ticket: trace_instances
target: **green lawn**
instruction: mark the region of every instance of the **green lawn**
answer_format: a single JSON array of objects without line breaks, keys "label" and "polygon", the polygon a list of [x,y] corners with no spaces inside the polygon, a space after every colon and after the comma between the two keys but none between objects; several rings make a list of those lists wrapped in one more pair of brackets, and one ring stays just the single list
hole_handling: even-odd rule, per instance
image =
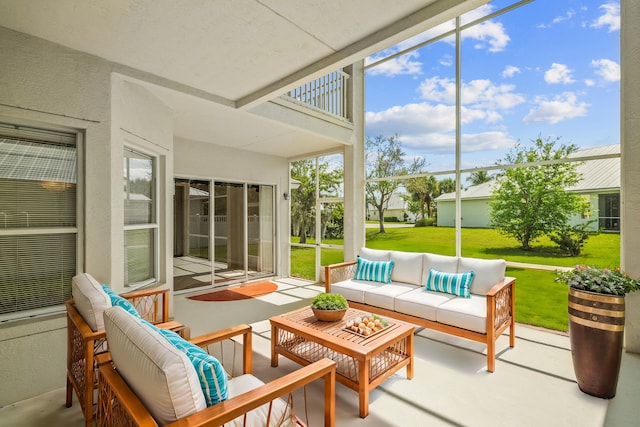
[{"label": "green lawn", "polygon": [[[541,239],[533,245],[534,251],[521,251],[516,240],[506,237],[491,229],[462,229],[462,256],[483,258],[487,259],[502,258],[514,262],[560,266],[572,266],[576,264],[586,264],[604,267],[615,267],[619,265],[620,239],[619,234],[601,234],[592,236],[586,241],[580,257],[569,257],[558,254],[556,246],[547,239]],[[549,271],[514,268],[509,267],[506,274],[516,278],[516,320],[519,322],[566,332],[568,326],[567,311],[567,286],[554,282],[555,272]],[[447,255],[455,255],[455,232],[454,228],[433,227],[411,228],[387,228],[386,233],[381,234],[375,229],[368,229],[366,246],[370,248],[418,252],[429,252]],[[292,275],[312,279],[314,275],[314,248],[292,248]],[[344,259],[340,250],[322,249],[322,265],[340,262]]]}]

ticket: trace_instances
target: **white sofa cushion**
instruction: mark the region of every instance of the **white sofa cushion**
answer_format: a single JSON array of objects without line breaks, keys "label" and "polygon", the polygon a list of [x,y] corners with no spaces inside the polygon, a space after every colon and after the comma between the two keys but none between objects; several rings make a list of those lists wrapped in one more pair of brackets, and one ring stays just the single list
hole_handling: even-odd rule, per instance
[{"label": "white sofa cushion", "polygon": [[442,272],[453,273],[458,273],[458,258],[454,256],[447,256],[428,253],[423,253],[423,259],[422,276],[420,284],[425,285],[431,268],[432,269]]},{"label": "white sofa cushion", "polygon": [[[250,374],[245,374],[229,380],[229,399],[265,385],[262,381]],[[271,411],[269,426],[293,426],[292,414],[291,407],[282,399],[275,399]],[[224,425],[226,426],[243,427],[244,425],[249,426],[265,426],[269,410],[269,404],[265,404],[247,413],[247,417],[246,424],[243,424],[245,416],[241,416]]]},{"label": "white sofa cushion", "polygon": [[110,353],[115,367],[159,424],[163,425],[192,414],[207,407],[194,366],[184,353],[174,347],[160,334],[142,323],[141,319],[133,316],[120,307],[111,307],[104,311],[105,326]]},{"label": "white sofa cushion", "polygon": [[89,326],[94,332],[104,330],[103,311],[112,306],[110,298],[103,290],[101,285],[90,274],[82,273],[72,277],[72,296],[77,310]]},{"label": "white sofa cushion", "polygon": [[376,286],[370,289],[364,291],[364,304],[387,309],[394,310],[394,300],[397,296],[415,289],[417,288],[413,285],[393,282],[382,286]]},{"label": "white sofa cushion", "polygon": [[450,294],[428,291],[421,287],[399,295],[395,298],[394,305],[394,311],[422,318],[436,322],[436,309],[441,305],[457,297]]},{"label": "white sofa cushion", "polygon": [[364,258],[368,260],[377,261],[386,261],[390,260],[390,255],[391,251],[384,250],[370,249],[362,246],[359,253],[360,257]]},{"label": "white sofa cushion", "polygon": [[441,323],[486,334],[486,297],[472,294],[470,298],[455,297],[437,307],[436,314],[436,320]]},{"label": "white sofa cushion", "polygon": [[394,266],[391,275],[391,280],[394,282],[400,282],[407,283],[419,286],[423,284],[422,279],[422,266],[424,257],[422,253],[414,253],[408,252],[392,251],[390,254],[391,261],[394,261]]},{"label": "white sofa cushion", "polygon": [[471,285],[470,292],[477,295],[484,295],[497,283],[504,279],[506,268],[506,261],[502,259],[492,260],[488,260],[482,259],[461,257],[459,261],[458,272],[462,273],[468,271],[475,271],[475,276]]},{"label": "white sofa cushion", "polygon": [[370,289],[380,287],[380,285],[373,282],[353,280],[351,279],[331,284],[331,293],[338,293],[344,296],[348,301],[352,301],[364,304],[364,292]]}]

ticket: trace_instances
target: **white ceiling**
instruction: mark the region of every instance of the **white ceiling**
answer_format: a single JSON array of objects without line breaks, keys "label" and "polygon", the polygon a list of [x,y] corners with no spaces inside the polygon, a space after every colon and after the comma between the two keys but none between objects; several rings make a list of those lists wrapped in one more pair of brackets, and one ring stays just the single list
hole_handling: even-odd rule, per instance
[{"label": "white ceiling", "polygon": [[349,64],[392,45],[489,0],[112,0],[0,0],[0,26],[29,34],[160,77],[162,87],[151,87],[175,112],[175,136],[287,157],[339,147],[339,142],[251,114],[250,109],[315,77]]}]

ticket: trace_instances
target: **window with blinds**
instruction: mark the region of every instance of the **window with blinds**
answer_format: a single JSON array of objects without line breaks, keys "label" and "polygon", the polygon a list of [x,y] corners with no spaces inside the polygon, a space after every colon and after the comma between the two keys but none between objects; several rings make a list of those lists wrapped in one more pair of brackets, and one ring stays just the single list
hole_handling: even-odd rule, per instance
[{"label": "window with blinds", "polygon": [[0,123],[0,318],[14,318],[32,315],[32,311],[61,305],[71,297],[71,278],[76,274],[78,232],[77,221],[77,135]]},{"label": "window with blinds", "polygon": [[148,284],[156,281],[157,252],[156,248],[158,225],[156,219],[157,215],[156,190],[156,173],[155,158],[135,151],[129,148],[125,148],[124,157],[124,223],[125,283],[128,287]]}]

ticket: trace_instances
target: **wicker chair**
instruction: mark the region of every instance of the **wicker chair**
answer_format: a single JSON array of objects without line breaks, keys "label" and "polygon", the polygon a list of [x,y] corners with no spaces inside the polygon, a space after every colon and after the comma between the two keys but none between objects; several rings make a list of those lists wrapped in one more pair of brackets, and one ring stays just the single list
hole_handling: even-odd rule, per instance
[{"label": "wicker chair", "polygon": [[[74,390],[80,403],[87,427],[93,425],[93,412],[95,400],[94,391],[97,386],[97,366],[95,362],[95,356],[107,350],[105,331],[103,327],[98,329],[94,323],[95,330],[80,313],[74,300],[70,300],[66,302],[67,322],[67,356],[66,407],[72,407]],[[151,289],[132,292],[121,296],[131,302],[142,318],[163,328],[173,330],[188,338],[190,332],[188,328],[178,322],[168,321],[168,289],[156,290]],[[98,283],[89,275],[85,273],[74,277],[74,281],[83,280]]]},{"label": "wicker chair", "polygon": [[[187,357],[161,336],[156,338],[152,330],[116,307],[105,311],[105,319],[107,335],[111,343],[109,351],[98,356],[98,405],[96,419],[98,427],[123,426],[202,426],[239,425],[257,426],[262,425],[283,425],[285,419],[288,425],[306,426],[293,412],[291,394],[315,380],[324,379],[324,426],[335,426],[335,362],[328,359],[323,359],[265,384],[252,375],[252,328],[248,325],[239,325],[194,338],[188,341],[208,351],[211,344],[227,341],[233,344],[235,364],[235,348],[242,345],[242,375],[228,379],[229,399],[205,407],[197,408],[190,397],[186,405],[184,396],[190,393],[185,390],[185,378],[198,375],[187,359],[185,371],[179,359]],[[204,394],[196,378],[197,393]],[[189,407],[185,416],[184,406]],[[226,371],[224,378],[231,374]],[[169,419],[162,419],[166,414]]]}]

